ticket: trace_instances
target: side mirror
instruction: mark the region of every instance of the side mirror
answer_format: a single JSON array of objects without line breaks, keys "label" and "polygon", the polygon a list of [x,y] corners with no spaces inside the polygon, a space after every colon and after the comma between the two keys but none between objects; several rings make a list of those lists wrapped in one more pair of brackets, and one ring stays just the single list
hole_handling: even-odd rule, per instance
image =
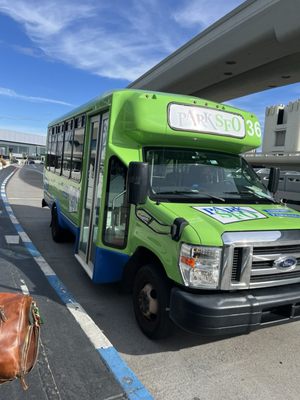
[{"label": "side mirror", "polygon": [[148,163],[142,162],[130,162],[128,170],[127,188],[128,198],[128,203],[137,205],[145,203],[147,198],[149,181],[149,167]]},{"label": "side mirror", "polygon": [[271,167],[269,176],[268,189],[271,193],[275,194],[277,192],[279,183],[280,175],[280,168]]}]

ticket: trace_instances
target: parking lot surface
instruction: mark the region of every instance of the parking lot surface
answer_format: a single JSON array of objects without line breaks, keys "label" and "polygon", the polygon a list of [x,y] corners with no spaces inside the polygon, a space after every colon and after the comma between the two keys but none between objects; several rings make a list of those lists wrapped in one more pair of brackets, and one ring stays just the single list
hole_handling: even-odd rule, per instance
[{"label": "parking lot surface", "polygon": [[[49,228],[50,212],[47,208],[41,209],[42,189],[42,167],[28,165],[19,170],[8,184],[7,191],[14,213],[35,245],[60,278],[108,338],[140,380],[155,398],[161,400],[237,399],[246,400],[298,400],[300,396],[300,382],[299,378],[300,362],[300,322],[268,328],[243,336],[233,337],[215,341],[186,333],[174,327],[173,337],[159,341],[151,341],[142,334],[135,322],[130,295],[119,294],[118,285],[94,285],[74,258],[73,251],[73,243],[57,244],[52,241]],[[53,332],[47,334],[47,344],[54,340],[62,341],[67,337],[67,351],[73,350],[73,356],[82,345],[77,343],[73,337],[75,330],[66,329],[58,335]],[[96,388],[98,376],[95,365],[88,366],[78,365],[73,360],[73,367],[77,371],[89,375],[89,379]],[[53,365],[55,375],[62,377],[64,368],[56,361]],[[60,303],[49,290],[49,299],[44,299],[45,303]],[[40,288],[33,287],[35,294],[39,295]],[[63,326],[64,322],[60,321],[58,325]]]},{"label": "parking lot surface", "polygon": [[[26,392],[22,391],[21,383],[17,380],[0,386],[0,399],[21,400],[25,399],[48,400],[117,399],[126,399],[124,392],[99,356],[82,330],[48,282],[22,241],[8,215],[5,203],[0,199],[0,291],[7,292],[29,292],[34,298],[39,306],[44,323],[41,327],[41,335],[39,357],[35,368],[26,378],[29,388]],[[20,184],[15,193],[18,199],[28,195],[32,202],[36,197],[34,181],[29,186]],[[0,184],[14,170],[13,166],[0,171]],[[30,208],[32,215],[34,215],[34,208]],[[1,333],[6,332],[3,326]],[[41,175],[33,175],[40,179]],[[31,218],[30,214],[26,215]]]}]

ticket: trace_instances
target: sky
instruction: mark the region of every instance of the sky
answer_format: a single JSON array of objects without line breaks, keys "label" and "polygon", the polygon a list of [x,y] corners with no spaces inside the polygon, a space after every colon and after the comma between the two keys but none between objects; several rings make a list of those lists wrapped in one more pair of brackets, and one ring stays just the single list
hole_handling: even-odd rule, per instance
[{"label": "sky", "polygon": [[[108,90],[123,88],[206,28],[242,3],[241,0],[109,0],[0,0],[0,128],[45,135],[48,123],[52,120]],[[256,113],[263,123],[265,107],[274,104],[285,104],[300,97],[300,85],[296,84],[267,91],[230,101],[230,104]]]}]

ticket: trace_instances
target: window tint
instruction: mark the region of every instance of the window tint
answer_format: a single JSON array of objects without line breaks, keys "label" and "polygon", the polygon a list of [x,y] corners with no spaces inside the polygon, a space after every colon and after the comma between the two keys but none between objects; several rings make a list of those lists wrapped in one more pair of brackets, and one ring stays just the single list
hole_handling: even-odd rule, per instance
[{"label": "window tint", "polygon": [[55,171],[56,161],[56,153],[57,139],[57,135],[54,128],[52,128],[52,133],[50,139],[49,159],[49,169],[54,172]]},{"label": "window tint", "polygon": [[284,123],[284,109],[278,109],[277,124],[280,125]]},{"label": "window tint", "polygon": [[121,161],[115,157],[112,157],[110,161],[107,186],[105,210],[104,227],[104,235],[103,242],[113,247],[123,248],[126,246],[128,225],[129,210],[129,206],[127,202],[126,189],[126,183],[127,169]]},{"label": "window tint", "polygon": [[153,198],[164,198],[170,201],[190,201],[194,200],[204,202],[212,198],[225,203],[233,200],[248,201],[259,201],[264,202],[268,200],[272,201],[269,193],[251,167],[241,157],[237,155],[214,152],[208,150],[188,149],[157,148],[146,150],[146,160],[149,164],[150,168],[150,182]]},{"label": "window tint", "polygon": [[48,128],[47,142],[46,147],[46,151],[45,166],[48,170],[49,168],[49,158],[51,157],[49,157],[51,146],[51,128]]},{"label": "window tint", "polygon": [[[64,143],[63,162],[63,167],[62,174],[67,177],[69,177],[70,176],[71,168],[72,146],[73,140],[73,130],[69,129],[65,132]],[[70,127],[70,123],[65,125],[66,127]]]},{"label": "window tint", "polygon": [[275,134],[275,146],[284,146],[285,144],[286,131],[284,130],[279,130],[281,131],[276,131]]},{"label": "window tint", "polygon": [[80,181],[81,177],[83,150],[84,141],[85,117],[86,116],[82,115],[75,119],[69,120],[48,129],[47,149],[46,166],[48,169],[59,174],[61,173],[66,177],[70,177],[76,181]]},{"label": "window tint", "polygon": [[62,162],[63,156],[64,135],[64,134],[65,133],[61,132],[57,134],[57,138],[56,155],[56,166],[55,164],[56,169],[56,173],[59,174],[61,173]]},{"label": "window tint", "polygon": [[[71,175],[72,179],[77,180],[75,181],[80,181],[81,178],[82,164],[83,149],[84,143],[84,125],[79,124],[81,125],[80,126],[74,130],[74,138],[72,148],[72,154]],[[80,116],[79,121],[82,120]]]}]

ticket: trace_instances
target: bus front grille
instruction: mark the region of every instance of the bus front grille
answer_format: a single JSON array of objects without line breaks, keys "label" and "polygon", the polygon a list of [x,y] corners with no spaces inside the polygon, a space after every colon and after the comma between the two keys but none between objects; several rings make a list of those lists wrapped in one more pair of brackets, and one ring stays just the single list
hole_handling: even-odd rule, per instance
[{"label": "bus front grille", "polygon": [[[221,288],[227,290],[259,288],[282,285],[300,282],[300,230],[295,231],[254,232],[248,232],[249,239],[237,232],[233,233],[224,234],[223,238],[225,246],[224,253],[224,267],[221,276]],[[285,260],[289,261],[292,260],[291,265],[283,265]]]},{"label": "bus front grille", "polygon": [[290,272],[287,272],[275,274],[259,275],[251,276],[251,280],[250,281],[251,283],[262,282],[279,281],[283,281],[291,279],[300,278],[300,271],[294,271]]},{"label": "bus front grille", "polygon": [[[300,278],[300,246],[282,246],[278,247],[261,247],[253,248],[250,279],[250,285],[253,286],[257,283],[261,284],[266,283],[282,281],[286,284],[285,280]],[[232,283],[240,282],[242,264],[244,247],[237,247],[234,249],[231,279]],[[289,271],[288,267],[285,271],[276,267],[274,263],[278,259],[286,255],[294,258],[298,261],[293,271]],[[297,253],[290,252],[297,249]]]}]

